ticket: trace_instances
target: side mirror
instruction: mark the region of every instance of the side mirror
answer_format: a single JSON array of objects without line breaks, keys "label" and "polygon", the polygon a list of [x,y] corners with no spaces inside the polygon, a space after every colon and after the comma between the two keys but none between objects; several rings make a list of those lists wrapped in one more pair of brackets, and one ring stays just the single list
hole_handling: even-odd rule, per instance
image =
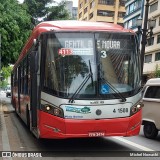
[{"label": "side mirror", "polygon": [[38,71],[38,66],[39,56],[37,51],[33,51],[31,52],[30,61],[30,70],[32,74],[36,74]]}]

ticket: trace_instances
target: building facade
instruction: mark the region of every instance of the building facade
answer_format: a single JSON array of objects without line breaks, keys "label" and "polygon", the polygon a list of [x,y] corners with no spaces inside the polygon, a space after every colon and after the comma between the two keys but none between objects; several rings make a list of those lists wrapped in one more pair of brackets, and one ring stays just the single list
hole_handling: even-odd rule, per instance
[{"label": "building facade", "polygon": [[123,25],[123,18],[125,14],[125,4],[126,0],[79,0],[78,5],[78,20],[91,21],[106,22]]},{"label": "building facade", "polygon": [[133,31],[137,32],[137,29],[136,22],[138,18],[143,18],[143,8],[144,0],[128,0],[125,5],[126,11],[126,13],[124,17],[124,26],[125,28],[135,30]]},{"label": "building facade", "polygon": [[77,19],[77,15],[78,9],[77,7],[73,7],[73,1],[65,1],[66,3],[65,7],[68,12],[69,12],[71,19]]},{"label": "building facade", "polygon": [[[153,29],[153,33],[152,37],[147,36],[147,43],[145,49],[144,63],[143,74],[143,82],[145,82],[154,75],[153,74],[155,71],[157,66],[160,70],[160,11],[159,13],[160,7],[160,0],[150,0],[149,2],[149,6],[148,21],[152,19],[156,20],[156,24],[154,28]],[[127,28],[134,30],[136,33],[138,30],[136,24],[136,22],[138,18],[142,18],[144,20],[144,16],[146,0],[128,0],[125,5],[126,9],[126,14],[124,18],[124,27]],[[141,36],[139,33],[139,41],[141,42]],[[143,25],[144,21],[142,23],[142,27],[143,29]],[[140,44],[140,50],[141,48],[141,43]]]},{"label": "building facade", "polygon": [[143,73],[146,77],[147,80],[149,76],[149,75],[156,71],[156,66],[159,70],[160,68],[160,0],[150,0],[149,2],[150,4],[149,9],[148,20],[153,19],[156,21],[156,24],[154,28],[153,29],[153,35],[150,39],[150,37],[147,38],[147,42],[145,50],[144,66]]}]

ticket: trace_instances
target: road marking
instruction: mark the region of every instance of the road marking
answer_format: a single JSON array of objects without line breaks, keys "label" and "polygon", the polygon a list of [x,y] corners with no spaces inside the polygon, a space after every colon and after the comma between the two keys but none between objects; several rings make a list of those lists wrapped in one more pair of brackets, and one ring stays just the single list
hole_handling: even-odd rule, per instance
[{"label": "road marking", "polygon": [[153,150],[144,146],[138,144],[125,139],[120,137],[112,137],[115,139],[123,142],[130,145],[135,147],[144,151],[156,151],[154,150]]}]

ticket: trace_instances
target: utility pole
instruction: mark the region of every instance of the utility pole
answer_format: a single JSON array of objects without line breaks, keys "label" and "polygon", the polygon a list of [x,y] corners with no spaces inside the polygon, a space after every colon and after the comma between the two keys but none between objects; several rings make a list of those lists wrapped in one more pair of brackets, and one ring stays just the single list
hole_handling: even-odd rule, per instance
[{"label": "utility pole", "polygon": [[145,11],[144,19],[143,28],[142,36],[142,40],[141,45],[142,43],[141,48],[141,63],[142,75],[143,73],[143,68],[144,62],[145,48],[147,41],[146,42],[147,37],[147,33],[148,29],[147,28],[148,20],[148,16],[149,4],[149,0],[146,0]]}]

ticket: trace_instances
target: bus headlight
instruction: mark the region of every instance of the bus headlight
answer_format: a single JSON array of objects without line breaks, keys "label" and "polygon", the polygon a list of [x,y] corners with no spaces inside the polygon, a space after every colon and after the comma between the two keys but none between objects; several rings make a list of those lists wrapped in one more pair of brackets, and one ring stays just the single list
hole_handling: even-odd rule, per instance
[{"label": "bus headlight", "polygon": [[131,110],[130,115],[134,115],[136,113],[141,110],[144,105],[142,102],[140,102],[135,105],[131,107]]},{"label": "bus headlight", "polygon": [[41,106],[41,110],[48,113],[53,115],[59,117],[63,118],[64,117],[63,110],[60,108],[53,106],[49,104],[42,104]]}]

